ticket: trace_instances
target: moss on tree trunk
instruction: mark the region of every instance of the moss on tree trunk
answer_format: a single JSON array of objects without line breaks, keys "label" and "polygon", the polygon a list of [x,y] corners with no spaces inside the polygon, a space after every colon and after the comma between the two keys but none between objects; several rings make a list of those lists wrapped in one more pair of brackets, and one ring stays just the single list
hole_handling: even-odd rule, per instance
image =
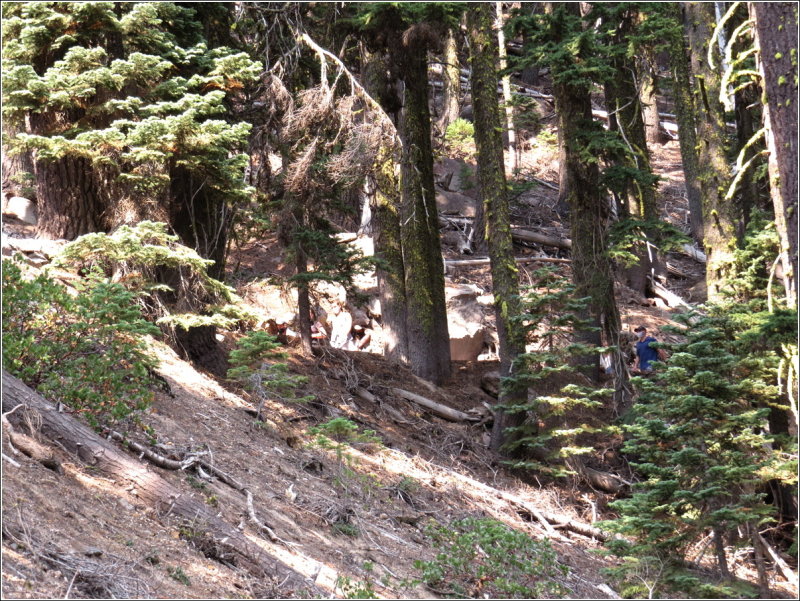
[{"label": "moss on tree trunk", "polygon": [[[721,71],[719,53],[716,43],[710,39],[715,26],[714,4],[704,3],[686,3],[686,25],[691,51],[691,61],[694,78],[694,103],[696,114],[698,153],[698,177],[703,201],[704,249],[707,256],[706,273],[709,300],[720,300],[722,288],[731,268],[731,261],[737,244],[736,225],[738,218],[735,202],[724,198],[731,179],[731,172],[726,152],[726,136],[724,114],[719,98]],[[716,57],[716,68],[710,67],[706,58],[709,44],[713,44],[712,55]]]},{"label": "moss on tree trunk", "polygon": [[[609,208],[600,192],[598,164],[584,159],[589,153],[586,147],[586,131],[595,127],[592,118],[589,87],[584,84],[573,85],[568,78],[559,77],[559,70],[566,65],[553,64],[554,81],[553,92],[564,143],[565,173],[570,211],[573,278],[578,296],[589,298],[585,317],[594,329],[586,329],[578,333],[579,341],[592,345],[617,344],[620,325],[619,314],[615,301],[611,262],[607,252],[607,227]],[[591,354],[579,359],[591,378],[599,379],[599,355]],[[559,9],[576,16],[580,16],[580,6],[575,3],[546,3],[546,10],[551,14]],[[562,43],[567,32],[553,31],[554,42]]]},{"label": "moss on tree trunk", "polygon": [[769,118],[770,185],[775,211],[776,224],[780,238],[789,306],[797,306],[798,250],[797,246],[798,224],[797,210],[798,176],[798,144],[797,140],[798,122],[797,110],[798,94],[798,7],[796,3],[775,2],[771,3],[752,3],[752,10],[755,15],[758,41],[761,48],[760,59],[763,74]]},{"label": "moss on tree trunk", "polygon": [[376,166],[376,186],[373,211],[375,218],[374,240],[375,256],[385,262],[376,271],[380,296],[383,333],[383,349],[386,356],[405,363],[408,359],[407,317],[405,283],[405,271],[403,261],[399,212],[400,199],[398,178],[395,173],[393,156],[388,150],[384,150],[379,157]]},{"label": "moss on tree trunk", "polygon": [[[475,139],[478,153],[477,178],[486,220],[485,236],[488,243],[499,344],[501,378],[511,376],[511,367],[517,356],[525,350],[521,327],[515,327],[512,320],[521,313],[519,295],[518,272],[514,259],[501,133],[502,129],[497,93],[497,72],[498,52],[497,39],[492,29],[493,9],[491,3],[480,3],[473,6],[468,14],[467,24],[470,42],[472,75],[471,87],[475,117]],[[505,428],[521,425],[525,418],[524,412],[511,414],[497,409],[490,445],[493,450],[499,450],[506,438]],[[502,386],[498,400],[501,405],[519,404],[527,401],[527,390],[512,386]]]},{"label": "moss on tree trunk", "polygon": [[401,193],[400,216],[407,309],[408,354],[412,371],[419,376],[437,383],[444,381],[450,375],[450,351],[444,289],[444,270],[441,252],[434,184],[430,115],[428,104],[427,53],[424,44],[414,42],[413,35],[403,36],[410,41],[398,49],[400,73],[404,83],[403,108],[399,129],[403,147],[401,163]]},{"label": "moss on tree trunk", "polygon": [[[703,219],[701,195],[698,176],[698,161],[695,111],[689,73],[689,60],[684,36],[676,31],[676,35],[670,41],[669,52],[673,86],[673,94],[681,157],[688,203],[691,232],[695,239],[702,244],[703,240]],[[670,3],[671,17],[681,26],[679,31],[683,30],[683,14],[679,3]]]}]

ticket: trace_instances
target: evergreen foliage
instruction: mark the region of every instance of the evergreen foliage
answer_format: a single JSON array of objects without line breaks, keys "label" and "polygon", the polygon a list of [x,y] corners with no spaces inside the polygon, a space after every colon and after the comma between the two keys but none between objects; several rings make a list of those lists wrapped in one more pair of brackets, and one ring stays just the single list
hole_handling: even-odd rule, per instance
[{"label": "evergreen foliage", "polygon": [[38,161],[52,163],[66,157],[87,159],[95,173],[92,184],[107,206],[116,207],[124,198],[135,199],[140,219],[151,216],[176,182],[178,170],[192,175],[219,204],[247,201],[250,194],[241,177],[248,158],[242,152],[251,126],[246,122],[230,123],[225,118],[231,96],[258,77],[263,68],[244,53],[225,48],[208,48],[193,9],[173,3],[51,2],[9,2],[3,4],[3,115],[8,124],[22,123],[30,115],[29,130],[4,140],[11,152],[35,152]]},{"label": "evergreen foliage", "polygon": [[148,407],[153,398],[151,369],[157,364],[147,351],[143,336],[159,334],[159,330],[143,318],[135,302],[135,295],[119,284],[93,278],[80,287],[77,296],[70,295],[64,286],[44,275],[26,279],[16,262],[4,258],[2,308],[3,332],[3,367],[50,400],[60,402],[86,417],[87,421],[94,427],[121,420]]},{"label": "evergreen foliage", "polygon": [[271,396],[287,401],[300,402],[310,400],[312,396],[296,397],[292,395],[296,389],[307,382],[307,377],[291,375],[287,364],[278,360],[286,358],[286,353],[278,350],[281,346],[275,337],[263,331],[254,331],[246,335],[239,340],[235,349],[230,353],[229,360],[231,367],[227,373],[228,379],[239,382],[252,392],[259,403],[256,419],[260,419],[264,402]]},{"label": "evergreen foliage", "polygon": [[169,330],[210,325],[231,329],[239,323],[253,321],[255,316],[241,306],[241,301],[230,287],[208,275],[208,270],[214,261],[201,258],[196,251],[179,243],[177,237],[168,233],[166,224],[144,221],[132,226],[121,226],[111,234],[99,233],[87,234],[68,244],[54,262],[54,267],[65,267],[83,273],[93,273],[120,283],[134,295],[146,315]]},{"label": "evergreen foliage", "polygon": [[427,531],[438,551],[435,559],[428,561],[415,561],[415,567],[421,571],[423,582],[445,592],[448,597],[459,598],[527,598],[531,599],[558,598],[564,595],[566,591],[556,578],[568,574],[567,566],[557,564],[556,554],[547,540],[536,540],[523,533],[514,530],[496,520],[484,518],[466,518],[447,525],[430,526]]},{"label": "evergreen foliage", "polygon": [[652,378],[633,378],[641,396],[632,411],[624,449],[643,481],[635,484],[633,497],[611,503],[621,517],[604,526],[626,536],[628,540],[616,539],[607,543],[613,552],[624,560],[615,573],[623,580],[631,578],[642,568],[643,557],[661,566],[658,586],[660,594],[679,592],[704,596],[720,594],[718,590],[686,573],[683,562],[693,545],[710,532],[717,538],[718,558],[723,544],[722,537],[740,526],[758,526],[771,512],[757,488],[772,460],[767,449],[772,438],[763,432],[767,410],[753,401],[753,392],[768,386],[751,373],[746,362],[735,355],[735,327],[724,314],[705,316],[683,315],[685,343],[671,345],[672,354],[668,365],[658,364]]},{"label": "evergreen foliage", "polygon": [[574,357],[608,350],[570,342],[574,332],[589,326],[578,316],[585,308],[587,299],[576,298],[574,285],[552,268],[542,268],[532,274],[534,283],[523,291],[522,300],[523,314],[515,319],[515,325],[526,333],[528,351],[517,356],[510,375],[502,385],[529,389],[528,401],[502,408],[509,413],[526,413],[527,419],[521,426],[508,429],[509,441],[507,449],[523,457],[510,463],[511,467],[529,469],[559,477],[573,474],[574,457],[593,452],[593,438],[605,431],[601,418],[602,409],[608,402],[612,390],[591,386],[578,375],[574,366]]}]

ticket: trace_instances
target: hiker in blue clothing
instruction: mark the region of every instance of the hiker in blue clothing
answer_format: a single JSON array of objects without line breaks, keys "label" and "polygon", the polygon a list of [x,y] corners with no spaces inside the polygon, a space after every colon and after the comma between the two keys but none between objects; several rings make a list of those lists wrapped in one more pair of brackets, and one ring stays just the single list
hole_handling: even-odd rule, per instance
[{"label": "hiker in blue clothing", "polygon": [[652,372],[652,368],[651,363],[662,359],[661,355],[658,350],[652,347],[650,343],[657,342],[656,338],[647,335],[647,329],[643,326],[639,326],[633,330],[639,336],[635,346],[636,352],[636,357],[633,369],[634,373],[648,373]]}]

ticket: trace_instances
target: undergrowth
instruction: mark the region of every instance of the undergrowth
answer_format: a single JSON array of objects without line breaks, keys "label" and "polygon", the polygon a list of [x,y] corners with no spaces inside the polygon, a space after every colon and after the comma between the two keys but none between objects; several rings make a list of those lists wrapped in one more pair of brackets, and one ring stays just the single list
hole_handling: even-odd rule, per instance
[{"label": "undergrowth", "polygon": [[505,525],[497,520],[485,518],[466,518],[447,525],[435,525],[428,528],[427,532],[438,552],[435,559],[430,561],[417,560],[414,566],[422,572],[422,582],[432,587],[441,594],[457,598],[556,598],[565,596],[566,590],[556,579],[567,574],[568,568],[558,563],[556,554],[548,541],[534,539]]},{"label": "undergrowth", "polygon": [[2,333],[3,349],[3,367],[50,400],[60,402],[85,416],[90,425],[97,427],[102,423],[119,421],[149,406],[153,399],[151,371],[157,362],[146,352],[143,336],[160,334],[159,329],[144,319],[135,301],[135,294],[118,284],[91,277],[78,285],[78,295],[71,296],[65,287],[43,274],[27,280],[16,262],[5,259],[3,263]]}]

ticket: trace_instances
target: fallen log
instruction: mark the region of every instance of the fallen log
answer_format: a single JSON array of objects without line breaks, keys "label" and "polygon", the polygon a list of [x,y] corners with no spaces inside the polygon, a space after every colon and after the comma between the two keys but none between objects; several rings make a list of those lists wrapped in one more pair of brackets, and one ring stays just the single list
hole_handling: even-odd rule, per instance
[{"label": "fallen log", "polygon": [[705,254],[700,250],[696,248],[690,244],[682,244],[682,252],[698,262],[703,263],[707,263],[707,258]]},{"label": "fallen log", "polygon": [[[191,522],[195,531],[202,531],[203,540],[213,540],[213,547],[221,551],[215,556],[243,568],[257,578],[272,577],[279,578],[298,590],[308,588],[302,576],[281,562],[271,557],[251,541],[235,527],[223,520],[206,505],[197,501],[164,479],[154,470],[127,454],[67,413],[60,413],[53,405],[8,372],[2,371],[2,411],[9,411],[20,403],[41,416],[41,435],[57,444],[84,463],[93,467],[96,472],[115,480],[121,488],[130,490],[139,501],[156,509],[160,515],[170,515]],[[21,422],[21,416],[9,417],[9,421]]]},{"label": "fallen log", "polygon": [[556,238],[528,230],[512,227],[512,238],[523,241],[529,242],[566,249],[571,249],[572,243],[570,239],[566,239]]},{"label": "fallen log", "polygon": [[[473,258],[475,259],[454,260],[446,259],[445,262],[446,266],[452,266],[456,267],[465,266],[470,266],[485,265],[490,263],[490,258]],[[571,263],[571,259],[544,257],[519,257],[514,259],[518,263],[540,262],[545,263]]]},{"label": "fallen log", "polygon": [[397,388],[389,388],[390,392],[396,396],[400,397],[415,403],[427,409],[427,410],[441,418],[456,422],[471,421],[480,421],[480,417],[467,414],[467,413],[454,409],[411,392]]},{"label": "fallen log", "polygon": [[667,289],[665,287],[651,279],[653,293],[666,302],[668,306],[673,307],[681,306],[682,307],[691,309],[693,307],[690,305],[680,297]]},{"label": "fallen log", "polygon": [[793,593],[797,595],[798,589],[797,585],[798,577],[784,560],[780,556],[776,551],[764,538],[759,532],[757,536],[762,545],[767,551],[778,569],[789,584]]}]

